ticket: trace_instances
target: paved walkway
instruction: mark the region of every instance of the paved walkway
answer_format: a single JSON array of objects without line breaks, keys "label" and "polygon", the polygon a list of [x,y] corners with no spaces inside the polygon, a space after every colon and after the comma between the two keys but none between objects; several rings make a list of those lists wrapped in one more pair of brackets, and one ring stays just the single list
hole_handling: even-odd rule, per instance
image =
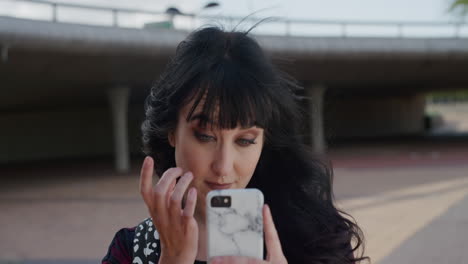
[{"label": "paved walkway", "polygon": [[[464,254],[466,259],[468,252],[459,249],[461,245],[468,245],[468,230],[466,226],[468,222],[468,211],[462,209],[468,207],[468,167],[432,167],[394,168],[377,171],[373,169],[366,170],[360,169],[356,170],[336,169],[336,175],[337,195],[349,193],[339,200],[341,207],[354,216],[364,231],[367,242],[367,253],[372,257],[373,263],[460,263],[468,263],[455,259]],[[435,258],[430,257],[435,255],[446,256],[445,261],[439,261]],[[361,191],[359,195],[355,195],[356,190],[348,190],[354,187]],[[460,236],[454,236],[453,230],[458,230]],[[445,248],[449,244],[459,244],[451,248]],[[437,223],[445,220],[446,226]]]},{"label": "paved walkway", "polygon": [[372,262],[382,264],[401,263],[467,263],[468,252],[461,248],[468,248],[468,210],[464,210],[468,205],[468,137],[451,138],[430,137],[423,139],[390,140],[386,142],[372,143],[359,143],[337,146],[330,151],[335,167],[335,192],[340,206],[355,217],[365,233],[367,254],[372,257]]},{"label": "paved walkway", "polygon": [[13,168],[3,169],[0,173],[4,183],[0,187],[0,230],[2,234],[0,241],[0,255],[2,260],[24,260],[18,263],[61,263],[74,264],[97,263],[105,253],[114,233],[120,228],[134,225],[146,217],[146,209],[138,194],[138,172],[135,171],[127,175],[118,175],[112,172],[111,162],[78,162],[63,164],[44,164],[32,165],[25,168]]},{"label": "paved walkway", "polygon": [[[339,206],[353,215],[365,232],[367,244],[366,252],[372,259],[372,263],[388,264],[393,263],[452,263],[468,263],[468,183],[468,141],[464,140],[453,145],[429,143],[412,145],[408,143],[380,145],[351,145],[333,148],[330,153],[335,165],[335,192]],[[119,228],[136,224],[148,215],[138,193],[138,160],[133,164],[134,170],[127,175],[117,175],[112,170],[110,161],[75,161],[68,162],[19,165],[0,168],[1,187],[0,192],[0,263],[57,263],[74,264],[97,263],[106,251],[112,236]]]}]

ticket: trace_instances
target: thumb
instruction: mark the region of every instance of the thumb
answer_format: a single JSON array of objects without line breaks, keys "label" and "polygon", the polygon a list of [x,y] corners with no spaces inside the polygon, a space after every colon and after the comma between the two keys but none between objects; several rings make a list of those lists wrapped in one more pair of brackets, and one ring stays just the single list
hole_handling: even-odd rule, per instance
[{"label": "thumb", "polygon": [[191,217],[191,218],[186,220],[185,233],[187,240],[188,241],[189,241],[190,246],[196,249],[198,248],[198,244],[199,232],[198,225],[195,219],[196,218]]}]

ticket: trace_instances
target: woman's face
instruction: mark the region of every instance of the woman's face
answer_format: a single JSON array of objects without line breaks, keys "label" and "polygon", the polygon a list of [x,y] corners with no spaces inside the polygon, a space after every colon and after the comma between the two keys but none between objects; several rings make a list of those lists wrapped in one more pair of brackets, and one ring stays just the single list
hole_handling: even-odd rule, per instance
[{"label": "woman's face", "polygon": [[193,113],[192,118],[187,122],[187,117],[193,103],[193,101],[181,109],[179,113],[177,126],[174,132],[169,135],[169,142],[175,149],[175,157],[176,165],[186,171],[192,172],[194,177],[190,187],[195,187],[198,192],[196,214],[204,215],[205,205],[205,197],[210,190],[219,189],[234,189],[245,188],[249,182],[257,165],[262,150],[264,139],[264,129],[255,126],[248,128],[243,128],[239,126],[234,129],[219,129],[215,127],[210,127],[208,122],[205,128],[200,126],[200,119],[205,118],[200,116],[202,107],[202,103],[199,104]]}]

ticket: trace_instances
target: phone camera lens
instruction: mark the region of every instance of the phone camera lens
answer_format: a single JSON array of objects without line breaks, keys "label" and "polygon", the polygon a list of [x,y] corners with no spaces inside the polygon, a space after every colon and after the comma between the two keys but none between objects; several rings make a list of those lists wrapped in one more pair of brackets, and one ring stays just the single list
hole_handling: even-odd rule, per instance
[{"label": "phone camera lens", "polygon": [[228,208],[231,207],[231,197],[229,196],[214,196],[211,200],[211,206],[214,207],[224,207]]}]

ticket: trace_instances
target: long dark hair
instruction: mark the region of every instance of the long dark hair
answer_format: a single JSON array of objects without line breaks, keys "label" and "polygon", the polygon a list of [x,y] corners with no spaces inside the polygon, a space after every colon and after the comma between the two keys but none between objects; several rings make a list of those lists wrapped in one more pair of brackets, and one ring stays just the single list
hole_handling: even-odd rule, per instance
[{"label": "long dark hair", "polygon": [[265,134],[265,142],[259,162],[248,187],[258,188],[264,193],[266,202],[270,205],[286,258],[291,263],[352,263],[363,259],[362,246],[363,240],[362,233],[350,216],[340,211],[334,206],[332,190],[332,172],[326,162],[314,157],[308,146],[304,144],[301,135],[301,126],[304,114],[299,105],[297,94],[302,88],[295,80],[277,69],[264,53],[256,41],[248,36],[248,32],[228,32],[216,27],[208,27],[195,31],[179,44],[175,55],[151,90],[145,104],[146,118],[142,125],[143,143],[144,153],[155,158],[155,170],[160,175],[169,168],[175,166],[174,151],[168,141],[168,134],[176,127],[179,110],[190,101],[194,100],[193,108],[186,118],[189,120],[198,104],[203,100],[202,113],[209,118],[200,121],[202,126],[211,121],[219,128],[230,129],[240,126],[247,127],[254,125],[264,128]]}]

